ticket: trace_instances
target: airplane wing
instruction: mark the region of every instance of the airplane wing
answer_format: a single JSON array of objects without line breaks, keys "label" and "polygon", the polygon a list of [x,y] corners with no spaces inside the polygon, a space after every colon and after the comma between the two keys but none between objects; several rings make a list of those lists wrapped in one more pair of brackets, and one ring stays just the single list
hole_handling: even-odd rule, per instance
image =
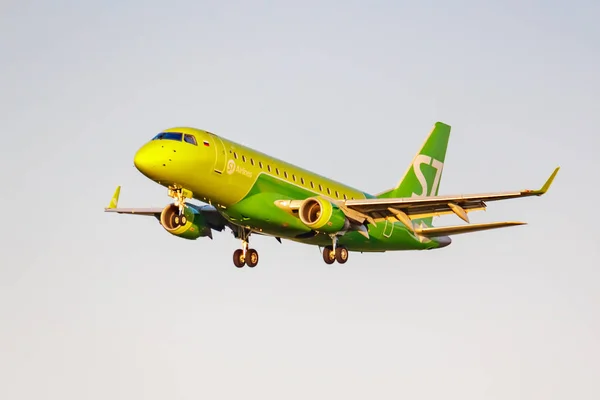
[{"label": "airplane wing", "polygon": [[[486,209],[486,202],[533,196],[540,196],[546,193],[553,181],[560,168],[557,167],[540,190],[525,190],[497,193],[450,196],[433,196],[402,198],[384,198],[349,200],[345,201],[342,208],[351,219],[353,216],[364,219],[375,225],[378,220],[382,221],[389,218],[394,218],[402,222],[412,230],[412,220],[422,218],[454,213],[466,222],[470,222],[466,213],[473,211]],[[467,231],[480,230],[483,226],[469,225],[457,230],[453,233],[466,233]],[[522,223],[505,222],[503,226],[517,225]],[[421,232],[431,231],[439,228],[425,228]],[[438,235],[449,234],[444,233],[439,229]],[[489,226],[484,229],[493,229]]]},{"label": "airplane wing", "polygon": [[[106,212],[111,212],[121,214],[125,214],[147,216],[152,216],[160,220],[160,216],[164,208],[118,208],[118,202],[121,188],[119,185],[115,191],[113,196],[108,206],[103,210]],[[203,214],[211,229],[222,231],[225,226],[232,226],[218,211],[213,205],[206,205],[200,206],[186,202],[186,206],[194,209],[199,213]]]},{"label": "airplane wing", "polygon": [[120,193],[121,186],[117,186],[117,187],[109,204],[104,210],[106,212],[113,212],[121,214],[127,214],[147,216],[152,216],[159,217],[163,209],[161,208],[118,208],[118,204]]}]

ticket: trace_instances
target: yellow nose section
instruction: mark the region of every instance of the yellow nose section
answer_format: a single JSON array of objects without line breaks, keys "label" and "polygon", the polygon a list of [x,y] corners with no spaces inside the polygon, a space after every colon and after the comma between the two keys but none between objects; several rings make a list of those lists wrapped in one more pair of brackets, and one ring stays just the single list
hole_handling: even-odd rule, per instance
[{"label": "yellow nose section", "polygon": [[152,156],[152,151],[145,145],[137,151],[134,157],[134,164],[137,169],[144,174],[147,175],[150,173],[153,168],[156,168],[155,157]]},{"label": "yellow nose section", "polygon": [[154,142],[150,142],[140,148],[134,156],[134,165],[140,172],[150,178],[153,178],[164,175],[166,167],[172,162],[172,155],[164,148]]},{"label": "yellow nose section", "polygon": [[136,153],[133,160],[135,167],[145,176],[153,180],[163,182],[178,182],[185,179],[186,172],[195,159],[185,151],[184,144],[168,140],[156,140],[145,144]]}]

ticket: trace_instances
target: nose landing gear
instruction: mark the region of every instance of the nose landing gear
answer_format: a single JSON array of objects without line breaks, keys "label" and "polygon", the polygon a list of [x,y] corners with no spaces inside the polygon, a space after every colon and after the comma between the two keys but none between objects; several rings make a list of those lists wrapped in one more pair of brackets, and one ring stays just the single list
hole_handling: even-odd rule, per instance
[{"label": "nose landing gear", "polygon": [[[182,218],[184,222],[185,220],[184,211],[186,198],[193,198],[193,193],[188,190],[183,188],[169,187],[168,190],[168,196],[174,199],[174,205],[179,208],[179,214]],[[186,224],[182,221],[182,225]]]}]

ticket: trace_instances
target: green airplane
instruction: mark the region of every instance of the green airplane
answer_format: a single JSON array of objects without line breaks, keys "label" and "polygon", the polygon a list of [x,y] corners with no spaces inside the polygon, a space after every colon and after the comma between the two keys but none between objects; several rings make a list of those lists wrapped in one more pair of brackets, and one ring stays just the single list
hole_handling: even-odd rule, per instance
[{"label": "green airplane", "polygon": [[[350,252],[380,252],[400,250],[426,250],[446,247],[451,244],[451,235],[525,224],[513,221],[469,224],[468,212],[486,209],[486,202],[507,199],[543,195],[549,188],[559,169],[555,169],[541,189],[474,195],[438,196],[451,127],[437,121],[401,181],[394,187],[375,196],[301,168],[204,130],[182,127],[168,129],[158,134],[139,149],[134,158],[134,165],[145,176],[168,189],[168,195],[175,200],[164,208],[118,208],[120,185],[105,211],[134,215],[155,216],[166,231],[178,237],[194,240],[200,237],[212,237],[213,230],[222,231],[227,228],[242,242],[242,247],[233,253],[233,262],[236,267],[255,267],[259,260],[258,252],[248,246],[251,234],[272,236],[280,242],[282,238],[321,247],[324,263],[346,263]],[[467,225],[433,227],[432,218],[445,214],[454,214],[465,221]],[[199,206],[186,201],[192,198],[207,204]]]}]

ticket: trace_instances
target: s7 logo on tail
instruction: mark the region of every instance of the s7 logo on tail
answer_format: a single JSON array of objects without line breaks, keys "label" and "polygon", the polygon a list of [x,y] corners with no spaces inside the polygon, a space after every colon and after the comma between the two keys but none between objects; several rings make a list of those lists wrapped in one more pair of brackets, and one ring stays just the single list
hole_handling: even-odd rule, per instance
[{"label": "s7 logo on tail", "polygon": [[433,159],[427,155],[419,154],[415,159],[413,163],[413,169],[416,176],[422,188],[422,193],[418,194],[413,192],[411,197],[420,197],[427,196],[427,181],[420,166],[424,164],[432,166],[436,171],[435,177],[429,194],[431,196],[435,195],[437,191],[440,181],[441,176],[443,169],[444,164],[437,159]]}]

